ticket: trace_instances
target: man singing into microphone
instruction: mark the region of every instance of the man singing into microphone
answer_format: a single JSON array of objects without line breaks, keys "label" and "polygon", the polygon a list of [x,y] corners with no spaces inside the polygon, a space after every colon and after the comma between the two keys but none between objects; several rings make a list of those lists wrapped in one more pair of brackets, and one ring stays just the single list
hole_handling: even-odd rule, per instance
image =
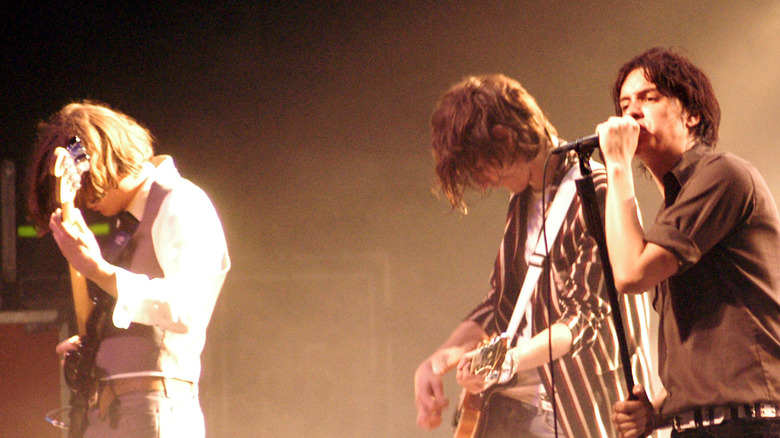
[{"label": "man singing into microphone", "polygon": [[[575,153],[550,156],[546,182],[543,177],[549,151],[560,143],[555,130],[535,102],[534,98],[516,81],[502,75],[470,76],[452,87],[441,99],[432,117],[432,144],[440,188],[454,207],[464,209],[464,189],[471,187],[484,191],[494,187],[507,189],[511,194],[505,234],[496,262],[487,296],[454,330],[445,343],[420,364],[415,375],[415,392],[419,426],[431,429],[439,425],[448,402],[443,393],[442,374],[457,368],[458,382],[471,393],[480,394],[496,381],[470,371],[472,351],[483,339],[506,332],[542,228],[543,212],[550,214],[550,202],[562,189],[578,165]],[[501,357],[507,376],[485,394],[480,421],[471,436],[495,438],[560,436],[572,438],[617,437],[617,432],[610,420],[611,405],[627,392],[618,358],[616,333],[603,283],[602,270],[594,238],[586,230],[580,198],[575,196],[561,210],[562,227],[547,239],[552,242],[540,276],[529,283],[534,295],[521,312],[517,347]],[[639,379],[648,376],[646,353],[636,345],[646,328],[643,296],[633,296],[622,309],[629,332],[638,334],[631,351],[640,365],[635,374]],[[602,201],[605,194],[605,173],[594,170],[594,181]],[[557,425],[553,413],[553,402],[557,407]]]},{"label": "man singing into microphone", "polygon": [[[721,111],[708,77],[687,59],[671,51],[655,47],[623,65],[612,90],[617,115],[597,127],[608,176],[606,219],[607,243],[618,289],[627,294],[656,287],[654,305],[660,316],[659,343],[660,377],[665,389],[652,403],[641,386],[633,389],[639,400],[616,403],[614,418],[623,438],[642,437],[661,424],[673,424],[672,437],[780,437],[780,226],[777,208],[764,180],[753,165],[729,153],[715,151]],[[646,231],[641,227],[636,209],[631,160],[635,155],[647,168],[665,197],[654,223]]]}]

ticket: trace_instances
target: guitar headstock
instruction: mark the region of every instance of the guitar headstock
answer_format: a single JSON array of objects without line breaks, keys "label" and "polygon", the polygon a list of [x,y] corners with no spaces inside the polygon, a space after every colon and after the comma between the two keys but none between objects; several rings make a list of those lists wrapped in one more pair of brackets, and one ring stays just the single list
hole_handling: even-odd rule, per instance
[{"label": "guitar headstock", "polygon": [[81,186],[81,178],[84,173],[89,170],[89,157],[84,149],[78,136],[74,136],[66,147],[57,147],[54,151],[55,161],[51,173],[57,180],[56,194],[57,200],[61,205],[70,204],[75,200],[76,194]]},{"label": "guitar headstock", "polygon": [[471,367],[471,372],[475,374],[487,373],[489,375],[501,367],[505,359],[506,354],[508,350],[508,343],[509,339],[506,334],[502,334],[484,342],[477,350],[476,355],[472,358]]}]

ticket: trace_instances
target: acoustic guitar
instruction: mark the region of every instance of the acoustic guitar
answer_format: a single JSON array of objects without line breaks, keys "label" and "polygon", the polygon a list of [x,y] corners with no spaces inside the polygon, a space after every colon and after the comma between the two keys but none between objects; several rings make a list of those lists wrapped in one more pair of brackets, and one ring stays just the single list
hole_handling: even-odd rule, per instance
[{"label": "acoustic guitar", "polygon": [[[474,395],[464,389],[461,394],[459,404],[454,416],[452,424],[455,438],[474,438],[478,437],[485,418],[482,412],[489,399],[490,392],[495,389],[495,385],[480,393]],[[470,367],[472,374],[484,374],[486,379],[495,379],[503,364],[508,348],[508,337],[504,334],[485,341],[477,348],[477,352],[473,358]]]}]

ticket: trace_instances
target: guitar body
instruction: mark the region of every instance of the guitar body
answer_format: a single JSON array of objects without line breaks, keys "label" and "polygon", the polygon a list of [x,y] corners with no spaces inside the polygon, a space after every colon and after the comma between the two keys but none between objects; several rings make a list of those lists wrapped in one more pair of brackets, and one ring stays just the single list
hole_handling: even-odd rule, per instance
[{"label": "guitar body", "polygon": [[485,401],[483,393],[477,394],[473,394],[463,390],[460,399],[459,405],[453,420],[454,434],[454,438],[478,438],[481,427],[482,411]]},{"label": "guitar body", "polygon": [[[478,394],[472,394],[464,389],[461,394],[460,401],[453,420],[454,438],[476,438],[480,436],[485,418],[484,408],[489,401],[490,395],[496,387],[494,386]],[[477,353],[473,356],[470,368],[473,374],[484,374],[486,379],[491,379],[495,377],[495,373],[500,370],[508,350],[508,337],[503,334],[492,339],[483,341],[477,349]]]},{"label": "guitar body", "polygon": [[115,302],[111,297],[101,291],[96,291],[96,297],[93,301],[94,305],[86,324],[86,334],[80,337],[80,344],[77,348],[66,353],[63,366],[64,379],[71,391],[69,422],[68,438],[81,438],[87,425],[87,412],[89,408],[91,399],[96,395],[98,378],[95,373],[95,365],[98,348],[106,329],[111,322],[111,316]]}]

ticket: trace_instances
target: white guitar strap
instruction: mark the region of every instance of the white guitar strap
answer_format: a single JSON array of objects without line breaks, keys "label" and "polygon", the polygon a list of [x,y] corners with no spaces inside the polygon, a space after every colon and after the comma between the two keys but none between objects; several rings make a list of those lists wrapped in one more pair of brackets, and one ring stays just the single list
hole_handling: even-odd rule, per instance
[{"label": "white guitar strap", "polygon": [[[542,271],[542,267],[547,253],[547,248],[551,247],[559,232],[567,212],[576,193],[575,179],[580,177],[579,165],[575,164],[567,173],[563,179],[557,191],[549,211],[544,227],[539,232],[540,234],[534,252],[529,258],[528,267],[523,284],[506,331],[500,337],[508,337],[509,348],[511,348],[514,336],[517,331]],[[599,168],[603,165],[591,160],[592,169]],[[544,236],[546,236],[547,243],[545,244]]]}]

